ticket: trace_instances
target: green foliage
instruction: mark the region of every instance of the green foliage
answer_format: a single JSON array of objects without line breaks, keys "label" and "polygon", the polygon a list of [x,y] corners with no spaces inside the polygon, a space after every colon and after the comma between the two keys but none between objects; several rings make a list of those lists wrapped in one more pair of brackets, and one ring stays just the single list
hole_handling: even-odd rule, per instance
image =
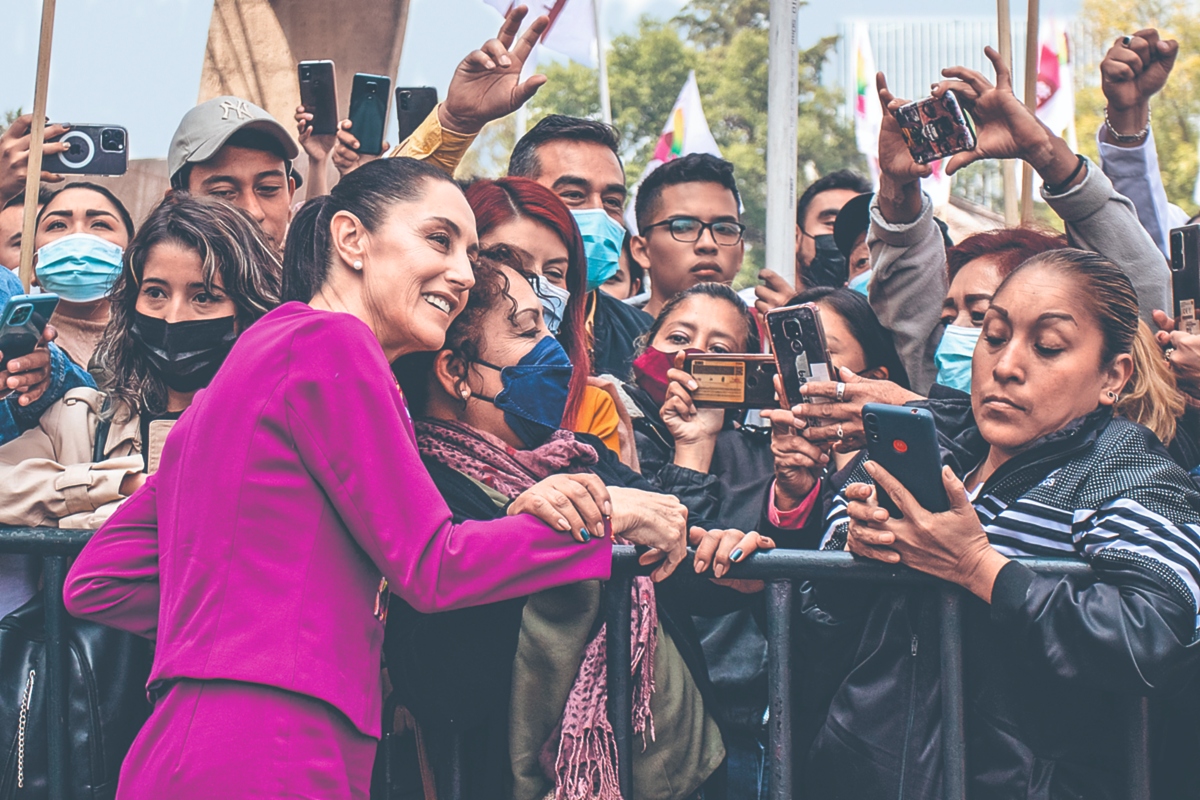
[{"label": "green foliage", "polygon": [[[734,164],[745,207],[747,264],[736,285],[748,284],[762,267],[766,193],[768,33],[768,0],[692,0],[672,21],[642,17],[636,33],[615,37],[608,52],[608,70],[614,123],[621,136],[627,181],[632,187],[651,158],[660,133],[690,70],[695,70],[708,122],[725,158]],[[837,40],[830,36],[800,54],[800,102],[798,110],[799,159],[806,172],[822,174],[845,166],[865,170],[865,162],[855,149],[852,127],[839,116],[840,96],[821,85],[821,72]],[[541,65],[549,80],[528,105],[528,126],[551,113],[600,118],[598,73],[577,63],[562,61]],[[490,127],[458,174],[504,174],[504,145],[510,147],[514,130],[509,119]]]}]

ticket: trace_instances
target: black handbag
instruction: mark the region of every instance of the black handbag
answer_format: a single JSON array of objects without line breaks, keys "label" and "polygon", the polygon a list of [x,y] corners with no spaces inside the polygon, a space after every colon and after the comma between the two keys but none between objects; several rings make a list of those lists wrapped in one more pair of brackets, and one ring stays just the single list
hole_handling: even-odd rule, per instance
[{"label": "black handbag", "polygon": [[[145,691],[152,661],[152,646],[148,640],[95,623],[66,617],[63,632],[66,648],[66,718],[68,745],[65,797],[74,800],[106,800],[115,796],[120,766],[132,742],[152,710]],[[44,592],[39,591],[32,599],[0,621],[0,746],[3,759],[0,775],[0,800],[48,797],[48,722]],[[101,461],[109,427],[107,419],[98,425],[93,461]]]}]

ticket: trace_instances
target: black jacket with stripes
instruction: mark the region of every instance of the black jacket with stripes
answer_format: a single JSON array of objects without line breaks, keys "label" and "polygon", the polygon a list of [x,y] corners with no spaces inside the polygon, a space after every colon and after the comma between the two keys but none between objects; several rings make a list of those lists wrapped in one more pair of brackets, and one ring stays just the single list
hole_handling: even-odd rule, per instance
[{"label": "black jacket with stripes", "polygon": [[[990,607],[972,597],[966,602],[964,652],[970,798],[1121,798],[1127,758],[1125,713],[1137,695],[1171,698],[1200,668],[1200,645],[1196,645],[1200,572],[1200,492],[1147,429],[1099,410],[1046,437],[999,469],[978,492],[974,505],[993,545],[1008,556],[1076,555],[1091,562],[1093,578],[1039,575],[1014,561],[1000,571]],[[799,589],[805,663],[818,665],[807,678],[831,687],[832,699],[808,756],[800,764],[807,795],[816,798],[928,798],[942,795],[939,635],[936,589],[884,589],[806,584]],[[989,447],[973,426],[943,443],[943,458],[961,476],[981,463]],[[848,527],[843,497],[831,505],[825,548],[843,548]],[[850,482],[871,482],[861,465]]]}]

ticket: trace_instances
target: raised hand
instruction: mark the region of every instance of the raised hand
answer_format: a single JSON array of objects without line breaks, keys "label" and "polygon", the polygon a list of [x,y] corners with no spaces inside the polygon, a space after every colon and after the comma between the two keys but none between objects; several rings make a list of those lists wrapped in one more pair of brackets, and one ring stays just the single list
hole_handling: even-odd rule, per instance
[{"label": "raised hand", "polygon": [[547,16],[538,17],[522,35],[516,37],[529,8],[522,5],[510,9],[497,36],[466,56],[457,68],[449,86],[446,98],[439,108],[439,121],[444,128],[463,134],[475,134],[488,122],[507,116],[525,104],[547,80],[544,75],[533,75],[524,82],[520,81],[521,72],[538,39],[550,24]]},{"label": "raised hand", "polygon": [[770,409],[761,412],[762,417],[771,424],[771,450],[773,457],[775,480],[773,503],[780,511],[791,511],[800,505],[816,485],[824,468],[830,459],[824,448],[807,440],[798,432],[794,414],[789,409]]},{"label": "raised hand", "polygon": [[[332,160],[339,173],[344,176],[363,165],[382,156],[372,155],[359,153],[360,141],[351,133],[352,123],[350,119],[340,121],[332,154]],[[390,149],[389,143],[384,141],[380,152],[386,154]]]},{"label": "raised hand", "polygon": [[916,220],[920,213],[922,204],[919,180],[932,174],[931,166],[917,163],[913,158],[894,115],[896,110],[909,101],[894,97],[888,88],[884,74],[880,72],[876,77],[878,97],[883,110],[878,149],[880,174],[880,186],[878,194],[880,210],[885,220],[893,224],[906,224]]},{"label": "raised hand", "polygon": [[667,376],[670,381],[665,400],[660,410],[660,417],[676,441],[674,463],[678,466],[704,473],[709,471],[717,435],[724,426],[725,412],[719,408],[697,408],[690,394],[698,387],[692,376],[680,369],[674,368],[669,370]]},{"label": "raised hand", "polygon": [[[20,115],[0,136],[0,204],[6,202],[25,190],[32,135],[33,114]],[[46,142],[43,147],[43,157],[68,152],[70,144],[59,142]],[[44,140],[57,137],[67,132],[68,126],[56,124],[44,127]],[[43,183],[54,183],[63,181],[66,177],[43,171],[40,178]]]},{"label": "raised hand", "polygon": [[[1109,121],[1121,135],[1135,135],[1144,129],[1149,119],[1149,99],[1163,88],[1174,66],[1180,45],[1174,40],[1162,40],[1154,28],[1146,28],[1128,37],[1118,37],[1100,64],[1103,91],[1108,105]],[[1120,144],[1113,137],[1107,136],[1109,143]]]},{"label": "raised hand", "polygon": [[336,141],[336,134],[314,135],[312,131],[313,114],[306,111],[306,107],[302,105],[297,107],[295,115],[299,142],[302,148],[311,159],[324,162],[332,151]]}]

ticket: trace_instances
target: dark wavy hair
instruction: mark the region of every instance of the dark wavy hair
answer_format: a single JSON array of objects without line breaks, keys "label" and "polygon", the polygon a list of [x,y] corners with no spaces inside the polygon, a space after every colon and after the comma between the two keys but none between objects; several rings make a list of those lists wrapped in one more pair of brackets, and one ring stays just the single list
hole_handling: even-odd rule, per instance
[{"label": "dark wavy hair", "polygon": [[240,333],[279,304],[282,275],[280,260],[257,224],[245,211],[222,201],[191,196],[184,192],[173,191],[152,211],[124,254],[124,267],[110,295],[111,305],[110,318],[94,356],[95,370],[101,375],[100,388],[111,397],[110,413],[125,419],[137,414],[158,414],[166,410],[167,388],[134,341],[131,329],[147,258],[154,247],[164,243],[176,244],[200,256],[205,287],[211,291],[218,280],[225,294],[234,302],[236,326]]}]

